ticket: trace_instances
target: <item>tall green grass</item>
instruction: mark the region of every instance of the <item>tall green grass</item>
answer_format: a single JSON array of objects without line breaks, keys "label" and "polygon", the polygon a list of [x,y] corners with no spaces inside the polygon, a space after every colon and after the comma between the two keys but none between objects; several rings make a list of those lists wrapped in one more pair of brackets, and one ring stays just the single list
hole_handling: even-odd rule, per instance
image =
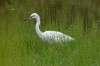
[{"label": "tall green grass", "polygon": [[[40,10],[36,8],[38,6],[34,6],[34,9],[32,3],[33,3],[36,2],[38,3],[38,1],[34,1],[34,0],[33,1],[31,4],[30,2],[26,2],[28,3],[25,8],[24,6],[26,5],[24,3],[22,4],[17,4],[22,2],[19,1],[12,2],[14,3],[10,5],[6,5],[3,9],[3,6],[0,10],[0,49],[0,66],[100,66],[100,39],[97,28],[98,28],[96,23],[94,22],[91,28],[91,32],[89,34],[85,35],[84,36],[83,19],[79,14],[80,13],[76,13],[75,18],[72,25],[69,26],[68,22],[67,21],[67,17],[65,11],[63,11],[57,10],[56,14],[52,13],[53,8],[51,11],[45,10],[42,9],[40,5]],[[51,44],[45,43],[37,36],[34,26],[35,28],[35,20],[30,20],[26,22],[23,22],[24,18],[25,18],[33,12],[36,10],[40,15],[41,19],[41,23],[40,27],[41,31],[52,30],[59,31],[71,36],[75,38],[75,41],[71,42],[68,42],[64,44]],[[13,8],[15,8],[15,10],[10,10]],[[44,6],[46,7],[47,6],[43,5]],[[45,12],[45,11],[46,11],[46,15]],[[21,1],[23,2],[25,1]],[[67,10],[66,8],[65,10]],[[18,6],[19,5],[21,6]]]}]

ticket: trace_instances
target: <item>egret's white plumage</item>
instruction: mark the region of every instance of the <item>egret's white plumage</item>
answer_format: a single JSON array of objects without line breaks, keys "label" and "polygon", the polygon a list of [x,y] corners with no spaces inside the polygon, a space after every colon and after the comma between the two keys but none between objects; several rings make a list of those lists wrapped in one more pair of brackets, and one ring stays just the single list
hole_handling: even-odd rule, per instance
[{"label": "egret's white plumage", "polygon": [[40,18],[38,14],[36,13],[32,13],[27,19],[23,20],[26,21],[28,19],[30,19],[35,18],[36,20],[36,26],[35,27],[37,35],[44,41],[47,42],[51,43],[54,42],[58,43],[58,42],[62,43],[60,42],[65,42],[70,41],[75,39],[71,37],[60,32],[56,31],[49,31],[41,32],[39,28],[40,22]]}]

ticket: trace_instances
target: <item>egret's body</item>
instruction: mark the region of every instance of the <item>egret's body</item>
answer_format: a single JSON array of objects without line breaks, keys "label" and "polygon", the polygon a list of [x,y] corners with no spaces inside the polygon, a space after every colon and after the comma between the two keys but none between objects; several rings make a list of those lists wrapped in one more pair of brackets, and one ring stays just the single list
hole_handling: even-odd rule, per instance
[{"label": "egret's body", "polygon": [[57,31],[45,31],[44,33],[43,31],[42,38],[41,39],[50,43],[54,42],[58,43],[59,41],[59,43],[68,41],[73,40],[75,40],[73,38],[62,33]]},{"label": "egret's body", "polygon": [[37,35],[38,35],[43,41],[51,43],[54,42],[56,43],[61,42],[59,43],[64,42],[70,41],[75,39],[71,37],[60,32],[56,31],[49,31],[41,32],[39,28],[40,22],[40,18],[38,14],[36,13],[31,14],[26,20],[25,18],[25,22],[29,17],[29,19],[34,18],[36,19],[36,26],[35,27]]}]

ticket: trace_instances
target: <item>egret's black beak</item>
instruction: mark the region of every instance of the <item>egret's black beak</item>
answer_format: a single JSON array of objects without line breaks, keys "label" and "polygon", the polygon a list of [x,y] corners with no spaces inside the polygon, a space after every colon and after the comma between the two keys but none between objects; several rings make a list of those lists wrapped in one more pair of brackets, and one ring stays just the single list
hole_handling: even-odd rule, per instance
[{"label": "egret's black beak", "polygon": [[26,21],[31,17],[26,17],[28,18],[24,19],[24,21]]},{"label": "egret's black beak", "polygon": [[32,16],[30,16],[25,19],[24,20],[24,21],[28,21],[27,20],[32,18]]}]

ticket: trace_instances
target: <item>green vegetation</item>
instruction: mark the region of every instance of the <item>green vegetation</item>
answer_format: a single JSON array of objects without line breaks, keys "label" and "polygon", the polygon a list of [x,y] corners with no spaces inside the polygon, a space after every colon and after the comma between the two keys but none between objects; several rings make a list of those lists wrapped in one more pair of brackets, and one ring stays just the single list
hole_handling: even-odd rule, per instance
[{"label": "green vegetation", "polygon": [[[75,1],[69,0],[48,0],[48,3],[47,0],[26,0],[28,1],[20,0],[15,1],[11,0],[1,0],[0,3],[2,3],[0,6],[0,66],[100,66],[100,21],[99,22],[100,15],[99,17],[100,9],[100,5],[98,0],[92,1],[93,0],[85,1],[81,1],[73,0]],[[41,19],[41,27],[40,25],[41,31],[52,30],[59,31],[71,36],[75,38],[75,41],[66,43],[67,44],[51,44],[45,43],[37,36],[34,26],[35,28],[35,20],[30,20],[26,22],[23,22],[23,20],[33,12],[37,12],[40,15]]]}]

